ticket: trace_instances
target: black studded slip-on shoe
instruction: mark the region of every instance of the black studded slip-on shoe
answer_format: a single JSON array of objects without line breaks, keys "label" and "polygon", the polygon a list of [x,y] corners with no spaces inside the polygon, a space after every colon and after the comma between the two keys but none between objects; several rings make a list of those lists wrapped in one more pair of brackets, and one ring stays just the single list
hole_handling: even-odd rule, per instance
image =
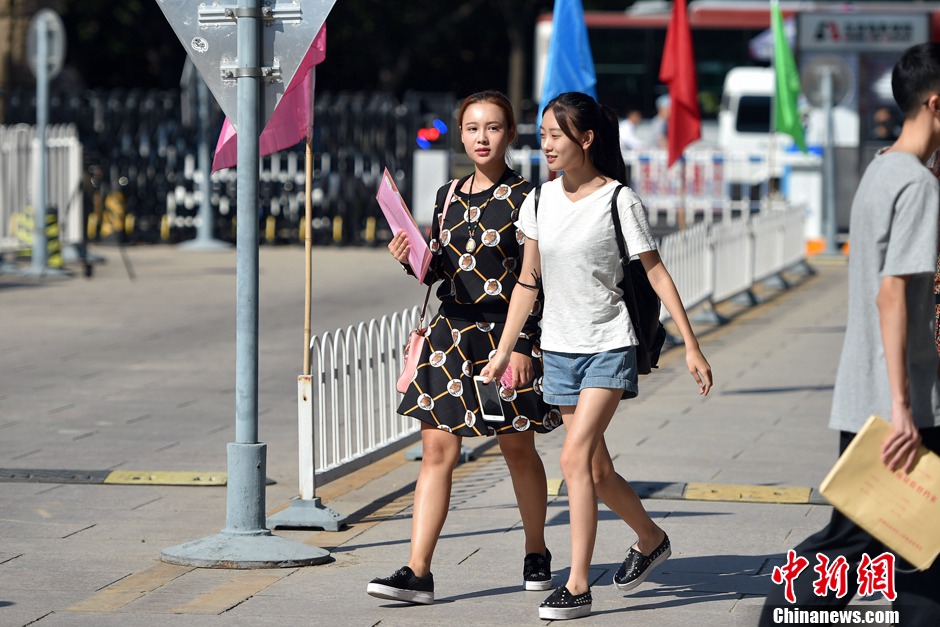
[{"label": "black studded slip-on shoe", "polygon": [[546,548],[545,554],[533,553],[527,554],[524,559],[523,577],[524,581],[524,589],[528,591],[541,591],[551,589],[553,581],[551,567],[551,552]]},{"label": "black studded slip-on shoe", "polygon": [[658,547],[648,556],[644,555],[635,547],[630,548],[625,559],[612,580],[621,591],[630,591],[644,582],[653,569],[670,557],[672,548],[667,534]]},{"label": "black studded slip-on shoe", "polygon": [[434,604],[434,592],[433,575],[430,573],[424,577],[417,577],[409,566],[404,566],[387,578],[375,578],[367,585],[367,593],[371,596],[384,599],[397,600],[418,604]]},{"label": "black studded slip-on shoe", "polygon": [[539,606],[539,618],[545,620],[562,620],[578,618],[589,615],[591,611],[592,597],[590,590],[583,594],[577,595],[572,595],[565,586],[558,588],[544,601]]}]

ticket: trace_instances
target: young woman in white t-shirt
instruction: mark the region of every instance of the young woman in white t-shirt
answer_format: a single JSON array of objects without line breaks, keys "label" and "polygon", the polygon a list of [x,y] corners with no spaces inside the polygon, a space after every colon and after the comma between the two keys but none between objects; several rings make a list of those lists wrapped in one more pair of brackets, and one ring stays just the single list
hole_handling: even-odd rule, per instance
[{"label": "young woman in white t-shirt", "polygon": [[[542,186],[537,213],[533,193],[523,203],[517,225],[526,237],[520,279],[512,293],[506,324],[498,349],[481,374],[498,380],[508,365],[514,339],[532,311],[540,286],[544,289],[541,344],[544,366],[543,393],[546,401],[560,406],[566,433],[560,460],[569,495],[572,560],[567,584],[555,590],[540,606],[541,619],[568,619],[590,614],[589,568],[597,530],[597,496],[639,535],[613,580],[620,590],[631,590],[671,553],[668,536],[650,518],[632,487],[615,470],[603,436],[621,400],[637,394],[636,337],[618,285],[623,271],[609,208],[615,188],[625,184],[626,170],[620,151],[616,114],[587,95],[571,91],[556,97],[545,107],[540,131],[542,148],[550,169],[564,175]],[[705,396],[712,386],[711,368],[700,350],[678,292],[657,251],[640,199],[626,186],[618,194],[617,205],[628,250],[641,260],[651,283],[672,318],[684,342],[687,368]]]}]

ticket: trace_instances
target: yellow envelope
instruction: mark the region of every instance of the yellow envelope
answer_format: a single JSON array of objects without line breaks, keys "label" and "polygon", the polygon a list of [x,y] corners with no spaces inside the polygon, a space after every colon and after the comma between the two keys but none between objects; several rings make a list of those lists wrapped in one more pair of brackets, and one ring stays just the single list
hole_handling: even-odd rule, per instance
[{"label": "yellow envelope", "polygon": [[916,463],[910,474],[890,470],[881,461],[881,446],[890,434],[890,424],[880,416],[872,415],[838,460],[820,486],[820,493],[838,510],[889,548],[920,570],[928,569],[940,552],[940,457],[921,445]]}]

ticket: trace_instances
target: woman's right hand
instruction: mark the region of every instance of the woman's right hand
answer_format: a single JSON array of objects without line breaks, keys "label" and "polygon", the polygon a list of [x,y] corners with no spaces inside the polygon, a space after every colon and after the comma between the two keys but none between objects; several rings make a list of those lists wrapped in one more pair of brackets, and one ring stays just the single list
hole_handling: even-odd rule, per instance
[{"label": "woman's right hand", "polygon": [[485,377],[485,384],[493,380],[499,380],[505,371],[510,361],[509,356],[497,351],[484,367],[481,372],[481,376]]},{"label": "woman's right hand", "polygon": [[404,231],[400,230],[393,238],[388,245],[389,251],[394,258],[401,263],[407,265],[410,247]]}]

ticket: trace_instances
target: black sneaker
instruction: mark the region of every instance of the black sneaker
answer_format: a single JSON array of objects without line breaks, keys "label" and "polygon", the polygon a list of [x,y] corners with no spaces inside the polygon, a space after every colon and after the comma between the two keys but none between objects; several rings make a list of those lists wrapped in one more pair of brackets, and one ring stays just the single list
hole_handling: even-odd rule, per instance
[{"label": "black sneaker", "polygon": [[367,593],[374,597],[385,599],[398,600],[418,604],[434,604],[434,592],[433,576],[430,572],[426,577],[418,578],[409,566],[404,566],[389,577],[373,579],[367,586]]},{"label": "black sneaker", "polygon": [[524,559],[523,577],[524,581],[524,589],[528,591],[539,591],[551,589],[553,579],[551,569],[551,556],[550,552],[546,547],[545,554],[533,553],[527,554]]},{"label": "black sneaker", "polygon": [[591,611],[592,597],[590,590],[583,594],[575,596],[570,593],[566,586],[558,588],[544,601],[539,606],[539,618],[545,620],[561,620],[577,618],[589,615]]},{"label": "black sneaker", "polygon": [[612,580],[621,591],[629,591],[643,583],[654,568],[670,557],[671,553],[671,545],[667,535],[659,545],[649,556],[644,555],[634,547],[630,548],[626,557]]}]

